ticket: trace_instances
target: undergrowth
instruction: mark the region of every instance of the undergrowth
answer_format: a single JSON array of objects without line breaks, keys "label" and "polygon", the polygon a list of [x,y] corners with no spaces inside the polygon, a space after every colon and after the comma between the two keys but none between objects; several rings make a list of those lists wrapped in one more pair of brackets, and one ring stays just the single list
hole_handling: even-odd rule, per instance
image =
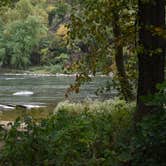
[{"label": "undergrowth", "polygon": [[[95,102],[88,102],[74,104],[74,103],[65,102],[58,105],[54,111],[54,115],[40,122],[37,122],[30,117],[25,117],[23,121],[18,118],[12,126],[11,124],[11,129],[4,134],[3,139],[5,141],[5,145],[1,151],[0,156],[0,165],[38,166],[44,165],[45,166],[53,165],[58,166],[126,166],[130,165],[135,166],[154,166],[158,165],[164,166],[165,137],[166,135],[165,130],[165,121],[166,117],[164,113],[158,115],[157,119],[152,116],[145,119],[139,124],[136,132],[133,126],[133,115],[135,108],[134,104],[129,104],[124,101],[116,99],[117,100],[110,100],[102,102],[97,101]],[[20,126],[24,121],[25,125],[20,131]]]}]

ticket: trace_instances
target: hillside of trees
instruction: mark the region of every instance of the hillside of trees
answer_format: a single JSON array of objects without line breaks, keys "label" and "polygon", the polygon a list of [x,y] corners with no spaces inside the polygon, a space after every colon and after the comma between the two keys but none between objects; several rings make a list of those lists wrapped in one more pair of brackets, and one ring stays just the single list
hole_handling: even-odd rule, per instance
[{"label": "hillside of trees", "polygon": [[0,56],[1,68],[15,69],[22,70],[27,70],[32,67],[36,66],[40,66],[41,68],[45,66],[50,66],[50,70],[52,69],[54,73],[59,72],[63,72],[64,68],[68,61],[70,56],[70,50],[67,46],[67,34],[68,30],[64,23],[69,22],[69,17],[68,15],[71,9],[70,3],[61,1],[52,2],[48,1],[40,1],[21,0],[23,1],[13,2],[9,5],[1,7],[0,28]]}]

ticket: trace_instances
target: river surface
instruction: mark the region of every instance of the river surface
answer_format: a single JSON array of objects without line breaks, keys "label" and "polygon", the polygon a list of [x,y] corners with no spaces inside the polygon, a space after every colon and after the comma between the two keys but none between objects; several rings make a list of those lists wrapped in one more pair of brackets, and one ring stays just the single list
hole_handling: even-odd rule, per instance
[{"label": "river surface", "polygon": [[[4,104],[23,105],[23,104],[44,105],[55,104],[61,101],[65,100],[65,99],[64,95],[66,90],[69,86],[71,84],[74,82],[75,78],[74,76],[56,76],[26,75],[21,75],[3,74],[5,75],[0,75],[0,104]],[[110,80],[110,77],[105,77],[97,76],[99,77],[92,78],[92,81],[82,86],[79,94],[74,94],[69,97],[69,99],[74,100],[82,100],[87,98],[96,99],[100,97],[96,95],[95,96],[95,92],[99,87],[104,86],[107,81]]]}]

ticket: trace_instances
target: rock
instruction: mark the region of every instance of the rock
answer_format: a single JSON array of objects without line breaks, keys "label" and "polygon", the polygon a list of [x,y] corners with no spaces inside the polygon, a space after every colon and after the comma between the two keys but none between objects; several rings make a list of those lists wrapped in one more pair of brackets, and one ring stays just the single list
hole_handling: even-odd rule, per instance
[{"label": "rock", "polygon": [[0,110],[12,110],[16,108],[14,106],[2,105],[0,103]]},{"label": "rock", "polygon": [[23,105],[16,105],[16,109],[27,109],[27,107]]},{"label": "rock", "polygon": [[38,108],[43,108],[47,106],[42,105],[38,105],[32,104],[34,105],[30,104],[24,104],[20,105],[22,104],[18,105],[14,105],[10,104],[4,105],[0,104],[0,116],[2,112],[2,111],[7,110],[22,109],[29,109],[27,110],[31,109],[35,108],[33,109]]},{"label": "rock", "polygon": [[45,107],[47,106],[36,105],[26,104],[28,105],[22,105],[27,108],[26,109],[41,108]]}]

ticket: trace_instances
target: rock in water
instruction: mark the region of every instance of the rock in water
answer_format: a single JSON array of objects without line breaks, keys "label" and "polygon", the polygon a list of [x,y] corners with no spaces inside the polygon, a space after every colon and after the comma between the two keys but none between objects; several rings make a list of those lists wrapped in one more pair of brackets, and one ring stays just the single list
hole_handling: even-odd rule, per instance
[{"label": "rock in water", "polygon": [[2,105],[0,103],[0,109],[3,110],[12,110],[16,108],[14,106]]},{"label": "rock in water", "polygon": [[15,96],[30,96],[34,94],[34,92],[28,91],[20,91],[12,94]]}]

